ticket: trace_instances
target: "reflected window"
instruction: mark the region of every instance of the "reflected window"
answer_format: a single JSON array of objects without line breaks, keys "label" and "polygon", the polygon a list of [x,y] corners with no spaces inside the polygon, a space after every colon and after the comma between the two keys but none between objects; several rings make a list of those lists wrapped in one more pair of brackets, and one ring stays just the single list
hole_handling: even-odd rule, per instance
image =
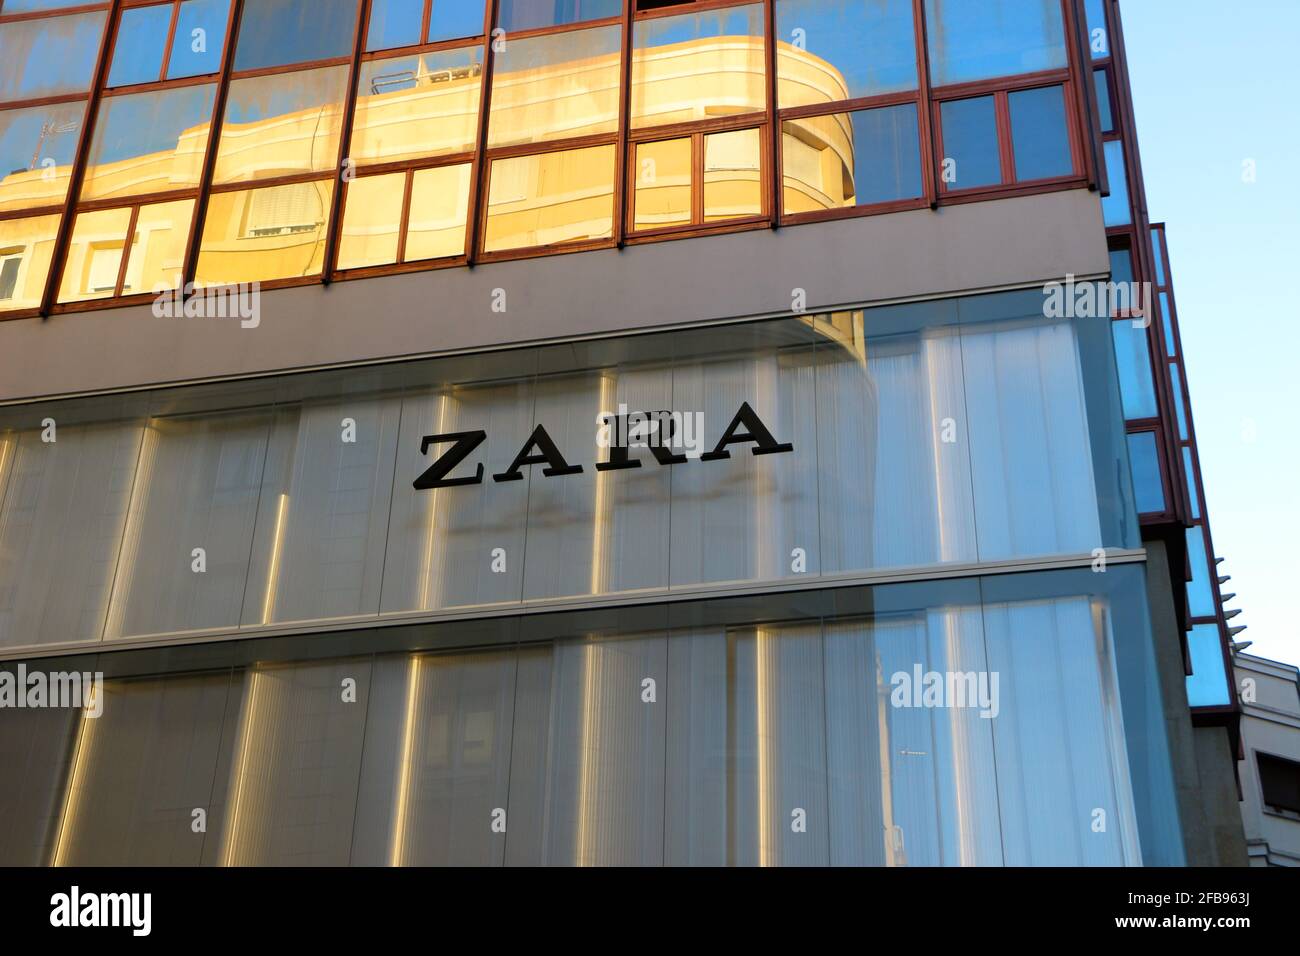
[{"label": "reflected window", "polygon": [[355,25],[358,8],[357,0],[244,0],[233,69],[240,71],[349,56],[354,48]]},{"label": "reflected window", "polygon": [[917,110],[913,103],[897,106],[789,120],[782,123],[783,210],[787,215],[918,198],[923,195]]},{"label": "reflected window", "polygon": [[1128,438],[1129,454],[1136,510],[1139,514],[1162,513],[1166,511],[1166,503],[1160,467],[1156,433],[1151,431],[1129,433]]},{"label": "reflected window", "polygon": [[[84,92],[90,87],[100,48],[107,12],[101,11],[57,17],[12,21],[0,25],[0,102]],[[17,12],[10,2],[4,5],[6,14]]]},{"label": "reflected window", "polygon": [[59,299],[61,303],[112,297],[116,292],[126,239],[132,212],[130,208],[79,213],[76,218],[64,266]]},{"label": "reflected window", "polygon": [[425,42],[432,43],[483,35],[485,23],[485,0],[377,0],[373,0],[368,26],[366,49],[372,51],[419,45]]},{"label": "reflected window", "polygon": [[925,0],[925,10],[933,84],[939,86],[1065,68],[1068,64],[1060,0],[987,0],[978,4],[964,0]]},{"label": "reflected window", "polygon": [[1021,182],[1069,175],[1074,170],[1067,125],[1064,90],[1060,85],[1012,92],[1008,96],[1016,180]]},{"label": "reflected window", "polygon": [[145,293],[156,293],[179,287],[195,201],[187,199],[173,202],[79,213],[76,218],[62,277],[58,302],[64,303]]},{"label": "reflected window", "polygon": [[650,230],[762,216],[763,212],[763,180],[762,133],[757,127],[640,143],[635,146],[633,229]]},{"label": "reflected window", "polygon": [[465,254],[466,236],[472,168],[470,163],[417,170],[412,175],[410,206],[403,262],[459,256]]},{"label": "reflected window", "polygon": [[200,182],[209,135],[216,85],[205,84],[107,97],[101,101],[90,148],[81,196],[83,201],[197,187]]},{"label": "reflected window", "polygon": [[114,44],[112,65],[107,82],[108,88],[209,74],[220,71],[231,4],[230,0],[178,0],[152,6],[128,8],[123,11]]},{"label": "reflected window", "polygon": [[728,219],[758,216],[762,214],[761,134],[757,128],[709,134],[704,135],[703,220],[707,223]]},{"label": "reflected window", "polygon": [[1002,183],[995,100],[993,95],[973,98],[944,102],[940,108],[943,143],[943,180],[949,190],[959,190]]},{"label": "reflected window", "polygon": [[122,12],[114,44],[112,65],[107,82],[109,88],[160,80],[163,70],[163,63],[174,12],[172,3],[148,7],[128,8]]},{"label": "reflected window", "polygon": [[636,127],[695,121],[720,116],[758,112],[766,109],[766,77],[764,9],[761,3],[637,21],[634,28],[631,103],[631,126]]},{"label": "reflected window", "polygon": [[482,47],[475,47],[362,62],[358,80],[357,102],[350,147],[350,158],[359,165],[454,154],[473,150],[477,136],[483,57]]},{"label": "reflected window", "polygon": [[472,166],[466,163],[359,178],[348,185],[338,263],[342,270],[460,256],[464,256]]},{"label": "reflected window", "polygon": [[858,0],[776,0],[778,98],[781,109],[917,89],[916,49],[912,0],[880,0],[868,4]]},{"label": "reflected window", "polygon": [[693,141],[691,136],[654,142],[636,144],[634,214],[634,228],[640,230],[690,224],[694,220],[693,185]]},{"label": "reflected window", "polygon": [[62,204],[65,200],[86,107],[84,101],[0,111],[0,211]]},{"label": "reflected window", "polygon": [[39,307],[41,303],[61,216],[57,214],[32,218],[0,220],[0,310],[9,311]]},{"label": "reflected window", "polygon": [[230,85],[214,175],[214,183],[236,183],[297,173],[331,171],[338,161],[342,108],[349,72],[346,65],[233,80]]},{"label": "reflected window", "polygon": [[535,143],[617,131],[620,96],[621,26],[598,28],[510,40],[494,58],[489,131],[489,147]]},{"label": "reflected window", "polygon": [[484,249],[488,252],[605,239],[612,237],[615,146],[606,145],[493,160],[491,167]]},{"label": "reflected window", "polygon": [[319,275],[322,268],[333,190],[331,179],[212,194],[209,200],[195,281],[197,285],[212,286]]},{"label": "reflected window", "polygon": [[179,6],[173,40],[169,55],[166,77],[171,79],[215,73],[221,69],[230,12],[230,0],[185,0]]},{"label": "reflected window", "polygon": [[622,10],[622,0],[499,0],[497,25],[507,31],[519,31],[621,16]]},{"label": "reflected window", "polygon": [[1124,413],[1125,418],[1131,420],[1157,417],[1158,412],[1156,401],[1147,330],[1129,319],[1122,319],[1111,323]]}]

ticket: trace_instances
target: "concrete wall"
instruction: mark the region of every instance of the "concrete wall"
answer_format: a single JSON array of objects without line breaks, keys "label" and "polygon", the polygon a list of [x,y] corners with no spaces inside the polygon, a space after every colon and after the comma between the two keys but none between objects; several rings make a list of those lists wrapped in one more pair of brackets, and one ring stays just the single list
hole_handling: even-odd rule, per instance
[{"label": "concrete wall", "polygon": [[[1098,196],[1083,189],[823,223],[427,272],[264,292],[258,328],[242,329],[237,319],[156,318],[148,306],[0,322],[0,402],[335,365],[777,314],[791,310],[793,289],[805,289],[807,311],[1038,284],[1070,274],[1105,275],[1109,267]],[[493,311],[494,291],[504,291],[506,312]]]},{"label": "concrete wall", "polygon": [[1238,689],[1247,677],[1254,681],[1254,700],[1243,700],[1242,732],[1244,759],[1239,766],[1243,796],[1242,813],[1251,865],[1300,866],[1300,818],[1263,807],[1256,753],[1263,752],[1300,763],[1300,689],[1295,667],[1246,654],[1238,654],[1233,663]]}]

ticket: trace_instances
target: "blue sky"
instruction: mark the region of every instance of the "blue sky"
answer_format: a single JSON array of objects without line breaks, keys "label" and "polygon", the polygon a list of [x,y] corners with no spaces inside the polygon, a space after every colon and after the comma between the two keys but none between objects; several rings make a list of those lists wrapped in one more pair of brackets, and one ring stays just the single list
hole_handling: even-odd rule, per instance
[{"label": "blue sky", "polygon": [[[1295,291],[1300,273],[1300,184],[1295,175],[1300,149],[1296,40],[1300,39],[1300,1],[1258,0],[1235,6],[1204,0],[1129,0],[1121,4],[1151,220],[1165,222],[1215,551],[1226,559],[1221,572],[1233,575],[1225,590],[1240,595],[1230,605],[1244,611],[1233,623],[1250,625],[1241,638],[1256,642],[1249,652],[1300,664],[1300,431],[1300,315]],[[1243,162],[1254,160],[1258,181],[1243,183]]]}]

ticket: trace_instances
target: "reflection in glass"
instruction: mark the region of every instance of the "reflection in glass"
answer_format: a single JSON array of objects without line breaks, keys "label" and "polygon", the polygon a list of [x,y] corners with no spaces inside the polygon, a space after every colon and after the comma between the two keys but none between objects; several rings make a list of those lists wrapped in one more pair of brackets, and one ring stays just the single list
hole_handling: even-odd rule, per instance
[{"label": "reflection in glass", "polygon": [[171,79],[216,73],[221,67],[231,3],[227,0],[184,0],[180,7],[167,69],[167,78]]},{"label": "reflection in glass", "polygon": [[[89,90],[97,60],[107,12],[100,11],[48,18],[12,21],[0,26],[0,102],[82,92]],[[6,3],[4,13],[13,13],[12,3]]]},{"label": "reflection in glass", "polygon": [[407,173],[401,172],[385,175],[359,177],[348,184],[338,256],[338,269],[348,269],[395,263],[398,255],[398,242]]},{"label": "reflection in glass", "polygon": [[1188,611],[1192,617],[1210,617],[1215,615],[1215,600],[1209,577],[1211,562],[1208,552],[1203,526],[1197,525],[1186,529],[1187,559],[1191,575],[1187,589]]},{"label": "reflection in glass", "polygon": [[761,135],[757,128],[709,134],[704,135],[704,168],[703,189],[704,219],[706,223],[731,218],[762,215]]},{"label": "reflection in glass", "polygon": [[464,255],[472,170],[470,163],[416,170],[413,176],[409,217],[404,258],[407,262]]},{"label": "reflection in glass", "polygon": [[365,49],[371,51],[418,45],[421,41],[421,30],[425,0],[372,0]]},{"label": "reflection in glass", "polygon": [[700,120],[712,117],[757,112],[766,109],[766,78],[764,9],[761,3],[681,15],[638,20],[634,27],[631,103],[632,127],[638,127]]},{"label": "reflection in glass", "polygon": [[1137,510],[1138,514],[1163,513],[1166,507],[1155,431],[1132,432],[1128,436],[1129,455]]},{"label": "reflection in glass", "polygon": [[193,214],[194,200],[188,199],[173,202],[149,205],[140,207],[128,255],[128,264],[122,294],[155,293],[179,287]]},{"label": "reflection in glass", "polygon": [[1185,402],[1182,387],[1182,379],[1180,366],[1176,363],[1170,363],[1168,367],[1170,372],[1172,383],[1171,387],[1175,403],[1175,408],[1180,441],[1189,441],[1189,433]]},{"label": "reflection in glass", "polygon": [[245,0],[239,27],[239,34],[235,53],[234,70],[239,71],[341,57],[350,54],[353,48],[356,17],[359,5],[356,0]]},{"label": "reflection in glass", "polygon": [[331,179],[212,194],[209,200],[195,282],[202,287],[316,275],[322,268],[333,185]]},{"label": "reflection in glass", "polygon": [[235,80],[230,85],[214,176],[215,184],[243,182],[300,172],[332,170],[337,162],[344,99],[349,67],[340,66]]},{"label": "reflection in glass", "polygon": [[135,195],[196,187],[200,182],[211,123],[215,85],[207,84],[102,98],[90,148],[81,197],[82,201]]},{"label": "reflection in glass", "polygon": [[84,101],[0,111],[0,210],[30,208],[60,204],[65,200],[86,107]]},{"label": "reflection in glass", "polygon": [[1125,419],[1140,419],[1156,417],[1158,413],[1155,394],[1147,330],[1127,318],[1111,322]]},{"label": "reflection in glass", "polygon": [[1098,69],[1093,72],[1099,115],[1099,125],[1102,132],[1110,132],[1114,130],[1114,123],[1108,77],[1105,69]]},{"label": "reflection in glass", "polygon": [[107,83],[109,88],[159,80],[162,72],[163,60],[174,8],[172,4],[125,9],[122,13],[113,48],[113,60]]},{"label": "reflection in glass", "polygon": [[0,312],[38,307],[41,303],[53,252],[53,247],[61,218],[58,214],[32,218],[0,220]]},{"label": "reflection in glass", "polygon": [[452,154],[473,150],[477,135],[483,50],[479,47],[362,62],[358,80],[358,95],[349,156],[358,165]]},{"label": "reflection in glass", "polygon": [[1018,182],[1069,175],[1074,169],[1067,126],[1063,86],[1050,87],[1010,92],[1008,97],[1011,123],[1016,176]]},{"label": "reflection in glass", "polygon": [[1085,0],[1086,19],[1089,36],[1089,45],[1093,59],[1102,59],[1110,55],[1108,32],[1105,11],[1105,0]]},{"label": "reflection in glass", "polygon": [[622,0],[500,0],[497,21],[499,27],[508,31],[519,31],[619,16],[622,11]]},{"label": "reflection in glass", "polygon": [[615,147],[611,145],[501,159],[492,161],[484,249],[488,252],[606,238],[612,236]]},{"label": "reflection in glass", "polygon": [[618,122],[620,84],[621,26],[606,27],[510,40],[494,59],[488,143],[492,147],[541,142],[616,131]]},{"label": "reflection in glass", "polygon": [[427,42],[435,42],[482,35],[484,31],[485,17],[485,0],[432,0]]},{"label": "reflection in glass", "polygon": [[964,0],[924,0],[933,84],[937,86],[1064,68],[1068,65],[1061,3],[1057,0],[987,0],[981,3],[971,3]]},{"label": "reflection in glass", "polygon": [[1188,706],[1193,707],[1225,706],[1231,703],[1232,692],[1225,669],[1219,626],[1215,624],[1199,624],[1193,626],[1187,636],[1188,654],[1191,660],[1192,672],[1186,679]]},{"label": "reflection in glass", "polygon": [[634,213],[636,230],[688,224],[693,220],[692,195],[693,146],[691,137],[636,144]]},{"label": "reflection in glass", "polygon": [[991,96],[943,102],[941,106],[941,115],[945,182],[949,189],[964,189],[1001,183],[1002,179],[998,141],[995,101]]},{"label": "reflection in glass", "polygon": [[783,203],[786,214],[880,203],[920,197],[922,193],[917,109],[912,103],[892,107],[787,120],[782,125]]},{"label": "reflection in glass", "polygon": [[111,297],[115,294],[131,213],[129,208],[77,213],[65,263],[58,302],[70,302]]},{"label": "reflection in glass", "polygon": [[1196,480],[1196,473],[1193,465],[1192,452],[1190,446],[1184,446],[1182,450],[1184,469],[1184,474],[1186,478],[1192,520],[1200,520],[1201,512]]},{"label": "reflection in glass", "polygon": [[917,89],[917,72],[912,0],[880,0],[868,3],[858,0],[776,0],[776,34],[778,38],[778,99],[781,109]]},{"label": "reflection in glass", "polygon": [[1101,200],[1105,225],[1109,227],[1130,224],[1131,214],[1127,178],[1127,171],[1122,140],[1111,140],[1104,143],[1104,156],[1110,190],[1110,194]]}]

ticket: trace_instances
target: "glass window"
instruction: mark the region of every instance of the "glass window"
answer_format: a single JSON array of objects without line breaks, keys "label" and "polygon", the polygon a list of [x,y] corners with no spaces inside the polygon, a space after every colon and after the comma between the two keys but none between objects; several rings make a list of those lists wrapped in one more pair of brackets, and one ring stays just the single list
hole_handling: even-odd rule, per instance
[{"label": "glass window", "polygon": [[459,153],[473,150],[477,136],[483,56],[482,48],[477,46],[438,53],[429,53],[362,62],[358,78],[358,95],[350,148],[351,159],[361,165]]},{"label": "glass window", "polygon": [[167,4],[123,10],[114,44],[112,65],[107,83],[110,87],[157,81],[161,76],[166,43],[174,11],[173,4]]},{"label": "glass window", "polygon": [[778,97],[780,108],[826,103],[917,88],[917,75],[912,0],[880,0],[868,4],[858,0],[776,0]]},{"label": "glass window", "polygon": [[1085,7],[1087,26],[1089,34],[1089,45],[1093,59],[1101,59],[1109,56],[1110,51],[1105,11],[1106,0],[1085,0]]},{"label": "glass window", "polygon": [[1108,227],[1130,224],[1131,216],[1127,180],[1127,173],[1122,140],[1112,140],[1104,143],[1104,154],[1110,191],[1110,195],[1102,199],[1104,223]]},{"label": "glass window", "polygon": [[333,170],[338,160],[342,106],[350,70],[344,65],[234,80],[230,85],[214,175],[214,183],[236,183],[302,172]]},{"label": "glass window", "polygon": [[215,92],[214,83],[102,98],[91,144],[81,196],[82,201],[196,187],[200,182],[208,139]]},{"label": "glass window", "polygon": [[425,0],[373,0],[367,28],[366,50],[370,51],[417,45],[421,43],[421,33]]},{"label": "glass window", "polygon": [[1188,428],[1185,404],[1182,388],[1181,371],[1177,363],[1170,363],[1169,368],[1172,381],[1172,388],[1179,431],[1180,441],[1188,441]]},{"label": "glass window", "polygon": [[1215,615],[1215,606],[1213,592],[1209,578],[1210,561],[1207,550],[1203,526],[1197,525],[1186,529],[1187,555],[1191,576],[1187,589],[1190,615],[1194,617],[1209,617]]},{"label": "glass window", "polygon": [[246,0],[243,7],[233,69],[239,71],[347,56],[353,49],[358,0]]},{"label": "glass window", "polygon": [[1129,433],[1128,438],[1129,456],[1133,483],[1136,509],[1139,514],[1163,513],[1166,509],[1156,437],[1156,433],[1151,431]]},{"label": "glass window", "polygon": [[762,215],[762,187],[761,136],[758,128],[709,134],[704,135],[704,165],[703,188],[704,219],[706,223],[725,219]]},{"label": "glass window", "polygon": [[1223,706],[1231,703],[1230,691],[1226,674],[1219,628],[1217,624],[1197,624],[1186,634],[1193,673],[1186,678],[1188,704],[1192,707]]},{"label": "glass window", "polygon": [[518,31],[619,16],[622,12],[622,0],[500,0],[498,15],[498,25],[507,31]]},{"label": "glass window", "polygon": [[49,11],[76,6],[86,5],[86,0],[4,0],[0,4],[5,15],[28,12]]},{"label": "glass window", "polygon": [[634,214],[634,229],[642,230],[690,224],[694,220],[693,203],[693,141],[690,136],[676,139],[636,144]]},{"label": "glass window", "polygon": [[100,47],[106,11],[59,17],[16,21],[0,24],[0,49],[5,55],[0,60],[0,102],[82,92],[89,90]]},{"label": "glass window", "polygon": [[881,203],[922,196],[917,108],[912,103],[892,107],[788,120],[782,124],[783,203],[786,214]]},{"label": "glass window", "polygon": [[1300,813],[1300,762],[1271,754],[1255,751],[1258,764],[1262,802],[1271,809],[1285,811],[1295,814]]},{"label": "glass window", "polygon": [[79,213],[76,217],[62,276],[58,302],[73,302],[115,296],[131,214],[131,208],[122,208]]},{"label": "glass window", "polygon": [[230,9],[229,0],[184,0],[180,6],[167,69],[167,78],[171,79],[215,73],[221,69]]},{"label": "glass window", "polygon": [[1184,468],[1191,509],[1192,520],[1199,520],[1201,516],[1199,497],[1197,490],[1196,478],[1190,446],[1183,446],[1182,451]]},{"label": "glass window", "polygon": [[471,185],[471,163],[416,170],[413,175],[410,206],[404,258],[407,262],[464,255]]},{"label": "glass window", "polygon": [[0,311],[11,311],[38,307],[41,302],[53,252],[53,247],[61,217],[57,214],[32,218],[0,220]]},{"label": "glass window", "polygon": [[209,200],[195,282],[203,287],[316,275],[321,272],[334,182],[324,180],[213,194]]},{"label": "glass window", "polygon": [[338,269],[348,269],[395,263],[398,258],[399,233],[406,186],[407,172],[361,177],[348,183],[338,257]]},{"label": "glass window", "polygon": [[612,234],[615,149],[613,145],[592,147],[501,159],[492,161],[484,249],[488,252],[609,238]]},{"label": "glass window", "polygon": [[621,26],[604,27],[510,40],[494,60],[489,131],[489,147],[549,141],[616,131],[619,117],[621,42]]},{"label": "glass window", "polygon": [[1132,320],[1123,319],[1111,323],[1124,413],[1125,418],[1131,420],[1157,417],[1158,412],[1156,401],[1147,332],[1145,328],[1135,326]]},{"label": "glass window", "polygon": [[1132,254],[1128,248],[1116,248],[1109,251],[1111,277],[1111,281],[1117,284],[1127,284],[1133,282]]},{"label": "glass window", "polygon": [[1160,308],[1161,309],[1166,348],[1169,358],[1177,355],[1177,341],[1175,337],[1170,299],[1168,293],[1161,292],[1159,296]]},{"label": "glass window", "polygon": [[0,211],[61,204],[65,200],[86,107],[85,101],[0,111]]},{"label": "glass window", "polygon": [[721,115],[749,113],[766,110],[766,81],[764,9],[761,3],[674,16],[639,20],[634,27],[631,104],[632,126],[637,127],[693,121]]},{"label": "glass window", "polygon": [[1002,183],[995,102],[993,95],[945,102],[941,106],[941,120],[943,144],[943,180],[950,191]]},{"label": "glass window", "polygon": [[1057,0],[987,0],[978,4],[965,0],[925,0],[932,81],[937,86],[1064,68],[1068,65],[1061,3]]},{"label": "glass window", "polygon": [[179,287],[182,274],[193,214],[194,200],[186,200],[148,205],[140,208],[128,253],[128,264],[122,294],[157,293]]},{"label": "glass window", "polygon": [[1151,236],[1154,258],[1157,285],[1163,287],[1167,285],[1167,280],[1163,255],[1162,234],[1161,230],[1152,229]]},{"label": "glass window", "polygon": [[486,14],[484,0],[432,0],[427,41],[431,43],[473,36],[483,35]]},{"label": "glass window", "polygon": [[1068,131],[1063,86],[1054,86],[1036,89],[1011,92],[1008,97],[1010,114],[1016,179],[1020,182],[1064,176],[1073,172],[1073,162]]},{"label": "glass window", "polygon": [[1112,132],[1114,128],[1113,112],[1108,75],[1105,69],[1098,69],[1093,72],[1099,113],[1099,125],[1102,132]]}]

